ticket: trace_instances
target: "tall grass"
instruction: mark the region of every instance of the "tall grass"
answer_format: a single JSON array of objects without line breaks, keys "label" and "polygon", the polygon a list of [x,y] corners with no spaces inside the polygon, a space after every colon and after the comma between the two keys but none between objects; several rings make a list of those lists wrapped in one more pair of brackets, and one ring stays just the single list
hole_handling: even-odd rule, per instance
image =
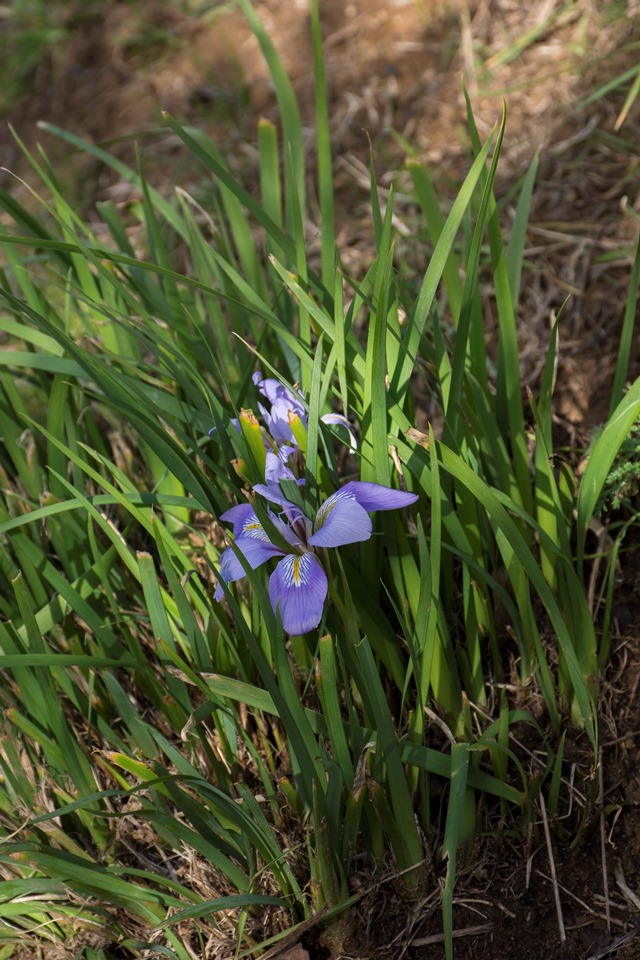
[{"label": "tall grass", "polygon": [[[103,931],[102,958],[118,942],[121,957],[155,950],[180,960],[200,951],[232,910],[239,951],[255,952],[321,911],[328,923],[351,904],[350,879],[354,857],[395,865],[412,897],[424,890],[429,874],[424,838],[433,836],[432,778],[451,780],[442,850],[447,862],[443,904],[447,957],[452,956],[452,904],[458,846],[475,831],[476,799],[484,793],[523,830],[531,813],[531,785],[508,739],[514,723],[538,723],[495,691],[505,671],[506,636],[523,682],[534,676],[554,728],[567,716],[585,729],[597,754],[596,697],[599,659],[608,641],[595,627],[584,588],[589,526],[610,466],[640,408],[640,380],[623,395],[618,378],[614,407],[580,480],[554,462],[552,418],[556,331],[552,333],[539,394],[526,405],[520,380],[516,324],[526,229],[537,164],[524,177],[511,235],[504,238],[493,191],[507,115],[483,144],[467,110],[475,157],[446,217],[426,166],[411,160],[408,170],[434,247],[416,297],[409,303],[396,277],[392,192],[383,210],[371,176],[375,257],[363,277],[346,276],[336,247],[329,126],[317,5],[313,3],[318,183],[312,185],[305,167],[301,120],[291,85],[250,5],[242,3],[270,68],[282,118],[282,139],[267,120],[259,126],[259,196],[239,182],[208,138],[166,116],[167,126],[200,163],[212,186],[212,206],[206,212],[185,189],[166,199],[137,171],[67,132],[48,127],[72,148],[85,150],[135,186],[137,198],[124,213],[108,202],[98,205],[110,239],[100,243],[65,197],[45,156],[30,156],[39,214],[31,214],[4,191],[0,203],[15,227],[2,237],[0,400],[2,499],[0,503],[3,696],[0,801],[5,838],[0,855],[4,887],[0,933],[7,946],[39,937],[71,943],[72,930]],[[345,480],[357,479],[414,492],[416,507],[376,516],[372,538],[331,552],[328,602],[318,630],[288,637],[270,603],[264,567],[223,588],[223,603],[212,600],[228,538],[217,518],[265,478],[263,433],[247,413],[238,432],[229,422],[261,401],[251,378],[256,367],[292,390],[300,383],[307,427],[297,437],[305,485],[281,489],[311,515]],[[479,285],[482,250],[487,238],[498,325],[496,367],[487,358]],[[309,189],[319,196],[321,251],[318,261],[308,257],[306,231]],[[443,425],[417,429],[417,400],[433,397]],[[341,445],[342,428],[321,418],[338,409],[358,433],[357,452]],[[557,801],[559,763],[551,752],[541,785]],[[143,227],[144,251],[132,248],[128,227]],[[256,511],[274,537],[267,507],[258,497]],[[633,317],[638,282],[632,284],[628,317]]]}]

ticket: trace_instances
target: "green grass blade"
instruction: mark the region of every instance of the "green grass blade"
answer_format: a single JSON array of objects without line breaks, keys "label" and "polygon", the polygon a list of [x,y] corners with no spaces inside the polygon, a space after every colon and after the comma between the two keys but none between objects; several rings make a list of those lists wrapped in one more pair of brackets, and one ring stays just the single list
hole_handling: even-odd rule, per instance
[{"label": "green grass blade", "polygon": [[[291,180],[295,187],[299,209],[299,218],[302,223],[306,221],[304,149],[302,135],[302,124],[296,98],[292,86],[274,47],[262,24],[249,0],[238,0],[240,6],[257,39],[271,75],[282,120],[284,137],[285,181]],[[295,237],[296,221],[291,197],[287,197],[285,218],[289,235]]]},{"label": "green grass blade", "polygon": [[636,246],[625,311],[621,333],[615,374],[611,394],[609,412],[609,418],[611,418],[615,409],[621,401],[626,381],[631,353],[632,340],[636,322],[640,276],[640,232],[639,230]]},{"label": "green grass blade", "polygon": [[319,0],[311,0],[311,23],[315,86],[315,117],[318,181],[318,194],[320,210],[321,240],[321,276],[323,284],[327,291],[332,292],[334,284],[335,228],[333,186],[333,177],[328,99],[319,11]]},{"label": "green grass blade", "polygon": [[531,203],[539,161],[539,156],[537,152],[525,176],[519,196],[506,253],[506,264],[512,303],[516,313],[520,297],[521,279],[524,260],[524,254]]},{"label": "green grass blade", "polygon": [[588,462],[579,486],[577,505],[577,562],[579,574],[582,575],[584,561],[585,539],[600,494],[616,455],[633,424],[640,414],[640,377],[620,401],[591,450]]},{"label": "green grass blade", "polygon": [[453,960],[453,920],[452,913],[453,895],[456,877],[457,854],[466,800],[469,763],[469,752],[466,744],[453,744],[451,751],[451,775],[445,834],[443,845],[443,857],[447,857],[447,870],[445,883],[442,894],[442,905],[446,960]]},{"label": "green grass blade", "polygon": [[361,475],[363,480],[376,482],[390,486],[390,471],[388,447],[387,400],[386,382],[387,334],[387,312],[389,308],[391,277],[394,249],[391,238],[393,194],[390,193],[380,239],[374,293],[375,308],[370,317],[366,356],[365,389],[362,405],[367,417],[362,421],[362,454]]},{"label": "green grass blade", "polygon": [[[426,168],[420,163],[414,160],[408,160],[407,167],[432,241],[435,246],[441,237],[445,224],[445,219],[441,212],[437,196]],[[454,323],[457,327],[462,301],[462,285],[459,272],[460,264],[454,250],[450,252],[443,269],[442,275]]]},{"label": "green grass blade", "polygon": [[493,137],[492,134],[476,158],[455,200],[427,268],[416,303],[409,319],[407,331],[404,342],[404,358],[391,378],[391,388],[399,404],[403,403],[428,316],[432,306],[442,274],[451,253],[455,239],[478,182],[483,172]]}]

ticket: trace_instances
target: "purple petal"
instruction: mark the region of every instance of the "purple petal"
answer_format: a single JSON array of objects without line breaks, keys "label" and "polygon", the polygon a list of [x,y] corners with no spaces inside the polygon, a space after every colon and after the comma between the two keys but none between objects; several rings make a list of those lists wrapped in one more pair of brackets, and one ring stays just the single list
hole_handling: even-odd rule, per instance
[{"label": "purple petal", "polygon": [[[295,548],[302,550],[304,549],[304,544],[294,529],[287,523],[269,511],[271,519],[276,529],[281,535],[285,541]],[[310,522],[307,518],[297,519],[296,527],[301,525],[305,527],[305,543],[311,530]]]},{"label": "purple petal", "polygon": [[269,416],[269,431],[274,440],[279,444],[290,444],[297,445],[290,426],[289,419],[290,411],[298,415],[306,426],[306,412],[302,404],[294,398],[287,392],[286,396],[278,397],[272,404]]},{"label": "purple petal", "polygon": [[259,484],[254,485],[253,490],[269,501],[277,504],[285,508],[288,518],[292,520],[303,515],[302,510],[296,505],[291,503],[285,496],[278,484],[271,483]]},{"label": "purple petal", "polygon": [[275,378],[263,378],[261,372],[255,372],[252,376],[252,380],[259,390],[272,404],[281,399],[287,399],[294,409],[301,405],[299,399],[303,395],[299,390],[297,395]]},{"label": "purple petal", "polygon": [[371,537],[372,529],[372,524],[367,512],[358,502],[355,497],[344,488],[331,496],[324,502],[318,511],[314,525],[314,532],[308,541],[309,545],[323,547],[333,547],[367,540]]},{"label": "purple petal", "polygon": [[[285,444],[280,444],[277,448],[277,454],[281,461],[287,466],[289,459],[299,451],[298,447]],[[296,478],[294,473],[292,471],[289,479],[294,479],[298,486],[304,486],[306,482],[304,477]]]},{"label": "purple petal", "polygon": [[268,429],[270,425],[270,414],[268,409],[259,401],[257,403],[258,409]]},{"label": "purple petal", "polygon": [[335,424],[344,427],[348,434],[350,443],[349,444],[350,448],[355,451],[357,450],[357,440],[351,428],[351,425],[347,419],[347,418],[340,414],[333,413],[324,415],[320,418],[322,422],[331,425]]},{"label": "purple petal", "polygon": [[[242,536],[235,540],[235,544],[247,561],[251,569],[255,569],[274,556],[282,556],[284,551],[274,545],[268,540],[258,539],[251,536]],[[219,578],[227,583],[233,582],[246,576],[243,566],[231,547],[227,547],[222,554],[220,559]],[[222,588],[219,583],[213,598],[219,600],[223,595]]]},{"label": "purple petal", "polygon": [[[235,418],[231,418],[229,422],[236,430],[237,432],[241,433],[241,429],[239,419]],[[215,426],[208,431],[208,436],[213,437],[216,433],[216,428]]]},{"label": "purple petal", "polygon": [[264,541],[269,543],[269,538],[267,534],[264,530],[261,522],[253,508],[250,504],[239,504],[225,512],[220,518],[232,522],[236,540],[240,537],[246,538],[247,537]]},{"label": "purple petal", "polygon": [[286,464],[290,456],[294,454],[298,450],[297,446],[282,444],[278,446],[277,453],[282,462]]},{"label": "purple petal", "polygon": [[288,555],[278,563],[269,580],[269,595],[274,611],[279,608],[284,630],[291,635],[300,635],[316,628],[320,622],[328,589],[327,578],[317,558],[308,551],[300,555]]},{"label": "purple petal", "polygon": [[252,505],[248,503],[242,503],[232,507],[220,515],[219,519],[233,524],[233,529],[234,535],[238,536],[243,531],[245,524],[250,523],[252,518],[257,519]]},{"label": "purple petal", "polygon": [[366,512],[404,508],[414,503],[418,498],[416,494],[393,489],[377,483],[360,481],[351,481],[342,488],[340,492],[346,492],[353,496]]},{"label": "purple petal", "polygon": [[[288,427],[288,420],[284,423],[281,413],[279,415],[277,404],[272,405],[271,410],[267,409],[264,405],[258,402],[258,407],[270,436],[279,444],[290,441],[292,437],[291,431]],[[273,413],[275,408],[275,416]]]},{"label": "purple petal", "polygon": [[[278,515],[285,518],[289,525],[303,525],[305,532],[305,538],[311,531],[311,523],[305,516],[302,508],[288,500],[278,484],[259,484],[255,485],[253,489],[268,500],[282,507],[282,513]],[[291,537],[283,533],[289,542],[292,542]],[[281,520],[280,521],[285,528],[288,525]]]},{"label": "purple petal", "polygon": [[277,483],[281,479],[289,479],[296,480],[295,476],[290,468],[286,466],[286,462],[277,454],[273,451],[269,450],[266,455],[265,478],[267,484]]},{"label": "purple petal", "polygon": [[252,377],[254,383],[257,387],[260,393],[268,399],[272,404],[286,389],[279,381],[273,378],[264,378],[260,372],[255,372]]}]

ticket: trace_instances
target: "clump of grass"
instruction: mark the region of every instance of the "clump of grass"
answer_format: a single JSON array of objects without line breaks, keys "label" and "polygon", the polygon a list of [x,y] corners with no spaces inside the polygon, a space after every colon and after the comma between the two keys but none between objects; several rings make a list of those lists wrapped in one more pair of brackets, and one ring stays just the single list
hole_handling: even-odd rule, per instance
[{"label": "clump of grass", "polygon": [[[360,278],[346,275],[336,245],[328,113],[317,4],[313,4],[320,256],[308,257],[305,231],[309,205],[301,122],[293,90],[250,3],[242,2],[270,68],[281,111],[282,139],[266,120],[259,125],[259,196],[238,181],[208,138],[166,116],[167,125],[201,163],[212,183],[212,208],[205,213],[183,189],[168,201],[137,171],[64,131],[52,131],[112,167],[138,190],[127,214],[145,230],[146,257],[133,250],[122,214],[111,202],[98,207],[111,238],[101,244],[67,201],[45,157],[28,157],[40,182],[41,217],[30,215],[4,191],[0,203],[16,227],[1,238],[4,349],[0,353],[1,576],[3,693],[0,805],[7,834],[0,856],[9,906],[0,929],[8,943],[35,936],[45,923],[52,939],[68,939],[71,916],[89,929],[99,918],[121,955],[142,956],[152,946],[183,960],[231,916],[239,947],[253,953],[321,912],[328,923],[351,904],[350,876],[356,855],[375,865],[392,860],[411,896],[419,896],[426,878],[424,835],[432,836],[432,776],[450,782],[442,852],[446,860],[443,912],[447,957],[452,956],[452,902],[459,845],[474,834],[478,795],[492,797],[514,831],[525,829],[531,814],[532,784],[509,742],[513,724],[538,722],[494,693],[507,633],[523,681],[534,675],[553,728],[567,715],[585,729],[597,754],[596,690],[602,649],[585,592],[585,539],[610,468],[640,410],[640,380],[616,401],[580,481],[553,466],[552,415],[556,338],[554,329],[538,396],[524,408],[515,323],[535,160],[524,180],[509,241],[503,238],[493,191],[506,117],[482,144],[468,106],[474,161],[446,217],[442,213],[427,168],[413,160],[408,167],[434,248],[415,300],[396,281],[392,192],[384,210],[371,174],[375,259]],[[276,552],[322,563],[330,601],[303,635],[287,635],[284,601],[278,606],[239,529],[233,543],[218,521],[233,505],[251,505],[253,531]],[[314,546],[318,509],[352,480],[411,493],[412,513],[385,512],[363,536],[342,539],[329,560]],[[270,410],[262,424],[252,375],[257,367],[275,380],[292,410],[290,452],[283,459]],[[500,328],[495,375],[487,357],[478,279],[480,254],[487,238]],[[553,811],[557,803],[561,753],[550,756],[541,783]],[[441,434],[416,419],[419,397],[432,397],[444,425]],[[337,411],[358,433],[357,451],[337,444],[341,428],[326,418]],[[278,458],[281,482],[263,497],[268,455]],[[555,668],[540,637],[539,609],[552,625]],[[146,839],[132,844],[126,828],[133,818]],[[454,334],[451,344],[442,327],[446,314]]]}]

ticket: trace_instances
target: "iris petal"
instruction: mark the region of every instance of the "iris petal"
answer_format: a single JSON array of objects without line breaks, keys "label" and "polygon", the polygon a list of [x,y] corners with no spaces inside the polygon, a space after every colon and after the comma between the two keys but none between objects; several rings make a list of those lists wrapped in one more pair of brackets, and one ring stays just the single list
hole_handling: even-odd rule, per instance
[{"label": "iris petal", "polygon": [[273,483],[277,484],[280,479],[296,479],[292,471],[286,464],[280,456],[273,451],[269,450],[266,455],[265,480],[267,484]]},{"label": "iris petal", "polygon": [[237,536],[242,532],[247,524],[258,519],[251,504],[247,503],[241,503],[232,507],[220,515],[219,519],[233,524],[233,533]]},{"label": "iris petal", "polygon": [[292,522],[303,516],[303,512],[300,507],[290,502],[283,493],[278,484],[269,483],[267,484],[258,484],[254,485],[253,490],[269,501],[284,507],[287,518]]},{"label": "iris petal", "polygon": [[274,440],[279,444],[283,443],[297,445],[289,423],[289,417],[290,411],[299,416],[302,421],[306,426],[306,413],[302,404],[291,395],[279,397],[272,403],[270,413],[269,431]]},{"label": "iris petal", "polygon": [[288,555],[278,563],[269,580],[269,593],[272,606],[275,612],[279,608],[284,631],[292,635],[300,635],[316,628],[320,622],[328,589],[327,578],[317,558],[312,553],[306,552],[299,555]]},{"label": "iris petal", "polygon": [[288,394],[289,392],[286,387],[274,378],[264,378],[260,372],[255,372],[252,376],[252,380],[262,394],[272,403],[281,396]]},{"label": "iris petal", "polygon": [[377,483],[361,481],[351,481],[341,488],[341,493],[348,493],[355,498],[365,511],[370,512],[380,510],[399,509],[413,504],[418,498],[416,494],[393,489]]},{"label": "iris petal", "polygon": [[[247,561],[251,569],[255,569],[274,556],[282,556],[284,551],[274,545],[266,539],[258,539],[247,535],[238,537],[235,541],[235,545]],[[232,547],[227,547],[222,554],[220,559],[219,578],[227,583],[233,582],[246,576],[245,570]],[[213,598],[220,600],[224,593],[219,583]]]},{"label": "iris petal", "polygon": [[303,403],[301,402],[302,394],[291,391],[277,380],[273,378],[263,378],[261,372],[255,372],[252,378],[258,389],[271,405],[268,411],[261,403],[257,404],[272,437],[278,444],[295,442],[289,426],[289,410],[297,413],[306,424],[306,413]]},{"label": "iris petal", "polygon": [[[239,419],[235,418],[231,418],[229,421],[230,425],[232,425],[238,433],[241,433],[241,429]],[[216,430],[215,426],[208,431],[208,436],[215,438]]]},{"label": "iris petal", "polygon": [[[270,511],[269,510],[270,518],[275,528],[280,534],[286,542],[296,549],[304,549],[304,545],[297,532],[287,523]],[[310,522],[305,518],[299,518],[296,525],[299,532],[301,527],[305,527],[305,543],[310,529]]]},{"label": "iris petal", "polygon": [[252,380],[262,394],[273,404],[279,399],[285,398],[294,409],[298,406],[303,409],[300,399],[303,394],[298,390],[297,395],[275,378],[263,378],[261,372],[257,371],[252,376]]},{"label": "iris petal", "polygon": [[351,425],[346,417],[340,414],[334,413],[323,415],[320,419],[325,423],[331,425],[338,425],[344,427],[348,434],[350,443],[349,444],[350,448],[355,451],[357,450],[357,440],[352,430]]},{"label": "iris petal", "polygon": [[321,547],[333,547],[367,540],[371,537],[372,529],[372,524],[367,512],[358,502],[355,497],[347,492],[345,488],[331,496],[324,502],[318,511],[314,525],[315,531],[308,541],[309,545]]},{"label": "iris petal", "polygon": [[260,413],[268,429],[270,425],[270,415],[268,410],[262,403],[258,401],[257,405]]}]

